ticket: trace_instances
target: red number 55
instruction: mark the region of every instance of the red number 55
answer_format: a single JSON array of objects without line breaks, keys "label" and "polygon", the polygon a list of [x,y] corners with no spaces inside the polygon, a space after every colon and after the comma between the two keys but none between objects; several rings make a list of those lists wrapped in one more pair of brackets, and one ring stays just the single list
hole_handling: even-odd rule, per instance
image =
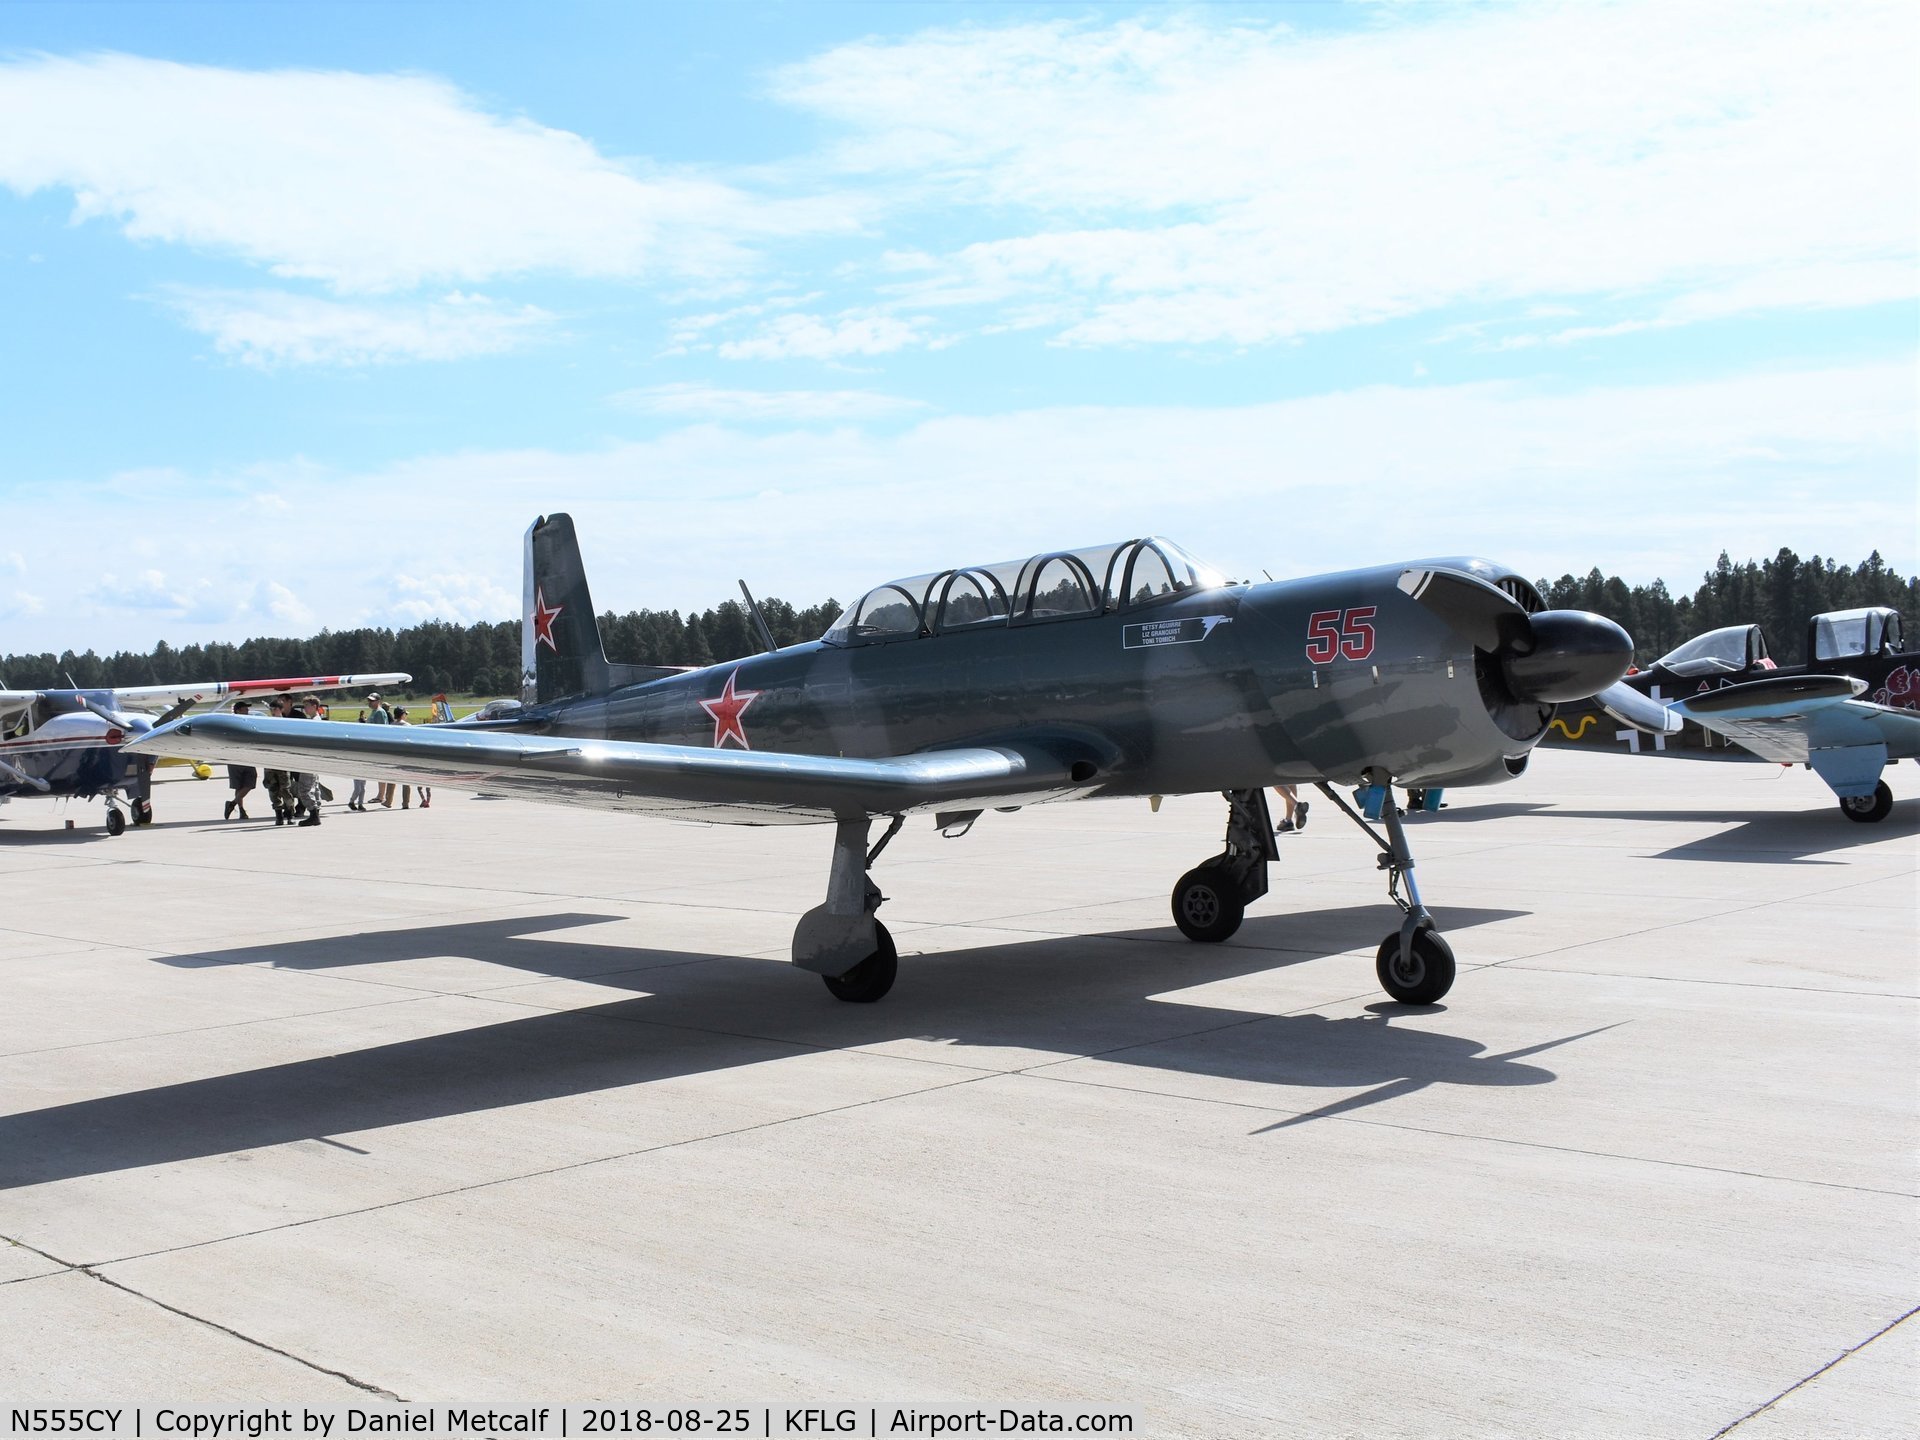
[{"label": "red number 55", "polygon": [[1351,660],[1364,660],[1371,654],[1375,640],[1375,629],[1372,623],[1377,606],[1353,607],[1343,612],[1334,610],[1315,612],[1308,619],[1306,656],[1314,664],[1329,663],[1338,656]]}]

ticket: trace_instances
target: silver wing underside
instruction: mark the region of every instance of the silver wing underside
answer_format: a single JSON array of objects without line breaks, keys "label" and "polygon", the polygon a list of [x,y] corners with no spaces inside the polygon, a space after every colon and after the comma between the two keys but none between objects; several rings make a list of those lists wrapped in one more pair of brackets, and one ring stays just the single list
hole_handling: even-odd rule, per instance
[{"label": "silver wing underside", "polygon": [[853,759],[434,727],[402,727],[208,714],[157,729],[124,747],[139,752],[461,790],[700,822],[755,825],[809,823],[922,810],[1039,803],[1083,793],[1092,777],[1036,747],[971,747],[876,759]]}]

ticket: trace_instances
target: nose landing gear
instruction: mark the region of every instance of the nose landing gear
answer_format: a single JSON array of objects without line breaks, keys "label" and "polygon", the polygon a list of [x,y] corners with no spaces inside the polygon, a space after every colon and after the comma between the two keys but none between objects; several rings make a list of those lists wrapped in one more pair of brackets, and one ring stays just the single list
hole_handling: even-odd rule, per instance
[{"label": "nose landing gear", "polygon": [[[1413,873],[1415,866],[1389,783],[1383,782],[1385,793],[1381,814],[1388,838],[1384,840],[1324,781],[1316,787],[1352,820],[1382,849],[1376,864],[1388,874],[1388,896],[1404,915],[1402,925],[1383,939],[1376,953],[1376,974],[1383,989],[1396,1001],[1411,1004],[1434,1004],[1448,992],[1456,976],[1455,958],[1423,903]],[[1404,880],[1406,895],[1400,893]]]}]

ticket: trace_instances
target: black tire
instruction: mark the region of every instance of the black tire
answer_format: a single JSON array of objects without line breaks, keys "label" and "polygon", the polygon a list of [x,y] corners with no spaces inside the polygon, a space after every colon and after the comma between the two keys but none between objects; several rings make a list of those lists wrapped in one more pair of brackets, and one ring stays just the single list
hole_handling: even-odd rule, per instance
[{"label": "black tire", "polygon": [[1884,780],[1878,782],[1871,796],[1847,798],[1839,800],[1839,808],[1848,819],[1861,823],[1874,823],[1882,820],[1892,811],[1893,799],[1890,788]]},{"label": "black tire", "polygon": [[132,819],[135,826],[143,826],[150,825],[153,821],[153,810],[150,802],[139,801],[134,803]]},{"label": "black tire", "polygon": [[122,834],[126,828],[127,822],[125,815],[119,810],[114,808],[108,808],[105,819],[105,825],[108,835],[117,837]]},{"label": "black tire", "polygon": [[835,999],[851,1003],[873,1003],[884,997],[893,986],[897,973],[897,949],[885,925],[875,921],[875,929],[879,947],[876,951],[843,975],[821,977]]},{"label": "black tire", "polygon": [[1188,939],[1203,943],[1215,943],[1226,940],[1238,930],[1244,917],[1244,904],[1232,879],[1220,867],[1210,864],[1188,871],[1176,884],[1171,895],[1171,909],[1176,925]]},{"label": "black tire", "polygon": [[1400,964],[1400,931],[1391,932],[1380,944],[1376,958],[1376,973],[1382,987],[1394,1000],[1409,1004],[1433,1004],[1449,992],[1456,975],[1455,959],[1445,940],[1433,930],[1421,929],[1414,934],[1406,967]]}]

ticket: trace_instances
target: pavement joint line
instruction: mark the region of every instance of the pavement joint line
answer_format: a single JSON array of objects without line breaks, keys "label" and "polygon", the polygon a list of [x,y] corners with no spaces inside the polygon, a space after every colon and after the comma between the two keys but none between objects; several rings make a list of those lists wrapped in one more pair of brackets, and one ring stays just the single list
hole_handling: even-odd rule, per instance
[{"label": "pavement joint line", "polygon": [[11,1239],[11,1243],[47,1261],[64,1267],[60,1274],[78,1273],[96,1282],[148,1303],[162,1310],[324,1375],[340,1380],[361,1391],[403,1404],[408,1402],[403,1397],[389,1390],[268,1343],[234,1328],[159,1299],[119,1280],[101,1273],[94,1265],[73,1263],[17,1239]]},{"label": "pavement joint line", "polygon": [[1720,1440],[1750,1420],[1770,1410],[1787,1398],[1833,1369],[1844,1361],[1884,1336],[1920,1312],[1920,1306],[1916,1306],[1890,1322],[1858,1344],[1846,1349],[1825,1364],[1785,1389],[1757,1408],[1738,1418],[1714,1433],[1708,1440]]},{"label": "pavement joint line", "polygon": [[1789,1185],[1804,1186],[1909,1200],[1920,1198],[1920,1193],[1813,1179],[1617,1152],[1556,1145],[1546,1142],[1440,1129],[1403,1122],[1358,1117],[1350,1114],[1316,1115],[1323,1106],[1300,1110],[1217,1096],[1199,1096],[1088,1079],[1038,1073],[1049,1065],[1002,1073],[1129,1094],[1146,1094],[1176,1101],[1254,1110],[1258,1112],[1358,1124],[1442,1138],[1523,1148],[1665,1168],[1681,1169]]},{"label": "pavement joint line", "polygon": [[[1003,1069],[923,1056],[904,1055],[863,1045],[834,1045],[750,1032],[743,1032],[646,1017],[601,1014],[593,1018],[616,1023],[641,1025],[649,1028],[782,1045],[803,1053],[826,1054],[851,1054],[975,1072],[982,1077],[1012,1073]],[[582,1014],[582,1007],[557,1008],[488,995],[481,997],[498,1003],[555,1015]],[[1085,1058],[1074,1054],[1064,1059]],[[583,1007],[591,1011],[601,1007]]]},{"label": "pavement joint line", "polygon": [[396,999],[376,1001],[319,1010],[294,1012],[281,1015],[262,1015],[207,1025],[155,1032],[148,1032],[28,1050],[0,1052],[0,1063],[18,1057],[50,1054],[89,1048],[134,1043],[143,1041],[341,1014],[434,998],[456,998],[443,992],[423,992]]},{"label": "pavement joint line", "polygon": [[1774,990],[1796,993],[1851,996],[1891,1000],[1920,1000],[1920,994],[1900,992],[1846,989],[1816,986],[1801,986],[1745,980],[1723,980],[1696,977],[1655,975],[1581,970],[1556,970],[1542,966],[1531,966],[1508,961],[1490,962],[1474,969],[1508,968],[1511,973],[1531,973],[1562,976],[1582,976],[1599,979],[1631,979],[1663,983],[1708,985],[1729,988]]},{"label": "pavement joint line", "polygon": [[1768,908],[1778,904],[1791,902],[1776,898],[1766,900],[1694,917],[1673,920],[1618,934],[1586,939],[1570,944],[1486,964],[1477,968],[1493,968],[1595,945],[1640,938],[1679,927],[1713,921]]},{"label": "pavement joint line", "polygon": [[[95,1268],[134,1262],[312,1225],[369,1214],[451,1196],[460,1195],[752,1133],[991,1080],[1007,1073],[996,1071],[970,1075],[944,1084],[930,1085],[731,1128],[546,1167],[517,1174],[501,1176],[373,1204],[163,1248],[68,1267],[93,1274]],[[23,1243],[21,1247],[57,1263],[67,1263]]]}]

